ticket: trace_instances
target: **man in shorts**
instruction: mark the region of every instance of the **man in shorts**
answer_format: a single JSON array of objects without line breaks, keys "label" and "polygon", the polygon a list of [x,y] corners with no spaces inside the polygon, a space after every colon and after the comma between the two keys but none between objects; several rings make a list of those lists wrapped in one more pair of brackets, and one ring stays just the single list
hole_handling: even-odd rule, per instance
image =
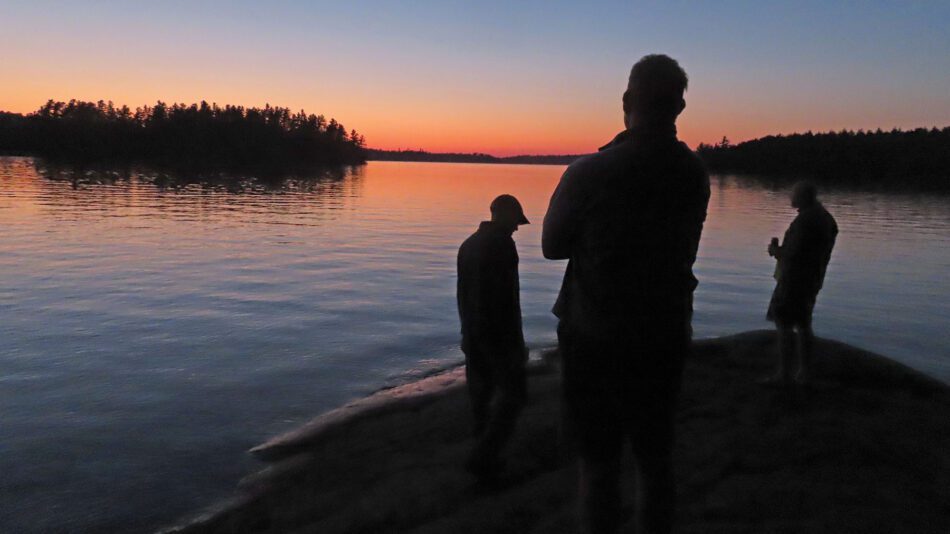
[{"label": "man in shorts", "polygon": [[[800,182],[793,187],[790,204],[800,212],[788,228],[780,245],[774,237],[768,248],[768,253],[776,259],[778,263],[775,273],[777,283],[772,296],[766,318],[776,323],[780,357],[779,368],[776,374],[763,380],[763,382],[789,385],[796,381],[806,384],[811,376],[814,358],[813,347],[812,314],[817,295],[821,288],[838,232],[836,221],[818,200],[816,187],[808,182]],[[795,335],[796,329],[798,334],[798,351],[797,374],[793,375],[796,366]]]}]

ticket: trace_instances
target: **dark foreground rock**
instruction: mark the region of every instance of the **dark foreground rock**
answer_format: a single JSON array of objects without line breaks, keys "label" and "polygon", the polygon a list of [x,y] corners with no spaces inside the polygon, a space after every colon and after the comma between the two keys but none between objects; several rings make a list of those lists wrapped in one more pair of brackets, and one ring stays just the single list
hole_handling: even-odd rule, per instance
[{"label": "dark foreground rock", "polygon": [[[789,390],[759,386],[754,382],[775,366],[774,337],[770,332],[754,332],[699,342],[687,367],[678,422],[676,465],[679,499],[677,533],[847,533],[950,533],[950,388],[883,357],[832,341],[820,340],[816,383],[809,388]],[[510,451],[507,475],[493,485],[479,485],[460,467],[470,446],[468,406],[459,370],[357,403],[255,449],[256,456],[271,462],[265,469],[244,479],[233,499],[169,531],[183,533],[282,532],[305,533],[546,533],[575,531],[576,469],[571,449],[560,437],[557,374],[542,366],[535,369],[530,384],[530,399]],[[633,465],[626,458],[627,512],[632,512]]]}]

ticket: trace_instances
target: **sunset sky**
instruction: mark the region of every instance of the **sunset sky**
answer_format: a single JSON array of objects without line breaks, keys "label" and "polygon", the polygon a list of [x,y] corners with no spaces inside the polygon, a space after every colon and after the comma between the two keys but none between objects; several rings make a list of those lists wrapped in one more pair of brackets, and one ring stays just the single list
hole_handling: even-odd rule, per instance
[{"label": "sunset sky", "polygon": [[387,149],[420,148],[432,151],[488,152],[499,155],[590,152],[622,128],[620,100],[631,64],[644,54],[662,51],[678,59],[691,77],[686,110],[679,123],[680,137],[692,146],[726,137],[738,141],[772,133],[950,125],[950,2],[661,2],[355,1],[185,2],[0,0],[0,110],[30,112],[49,99],[110,100],[133,107],[158,100],[285,106],[331,116],[366,135],[368,146]]}]

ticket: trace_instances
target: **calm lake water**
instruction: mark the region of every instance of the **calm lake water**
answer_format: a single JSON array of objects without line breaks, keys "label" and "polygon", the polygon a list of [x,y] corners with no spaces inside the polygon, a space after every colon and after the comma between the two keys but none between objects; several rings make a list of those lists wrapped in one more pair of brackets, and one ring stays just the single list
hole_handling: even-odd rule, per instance
[{"label": "calm lake water", "polygon": [[[73,182],[22,157],[0,159],[0,531],[138,531],[168,523],[227,494],[255,464],[243,451],[272,435],[372,390],[460,361],[454,295],[456,246],[486,217],[490,200],[503,191],[520,197],[532,222],[515,235],[521,257],[522,299],[527,342],[535,347],[553,344],[555,322],[550,312],[565,264],[541,259],[540,226],[548,199],[564,167],[374,162],[340,176],[322,176],[269,185],[173,185],[154,175],[86,176]],[[817,334],[872,349],[950,383],[950,196],[831,190],[822,196],[842,229],[815,316]],[[786,189],[728,176],[715,176],[697,270],[699,280],[694,324],[697,338],[771,327],[764,319],[775,267],[765,250],[771,236],[780,236],[796,213],[788,206]]]}]

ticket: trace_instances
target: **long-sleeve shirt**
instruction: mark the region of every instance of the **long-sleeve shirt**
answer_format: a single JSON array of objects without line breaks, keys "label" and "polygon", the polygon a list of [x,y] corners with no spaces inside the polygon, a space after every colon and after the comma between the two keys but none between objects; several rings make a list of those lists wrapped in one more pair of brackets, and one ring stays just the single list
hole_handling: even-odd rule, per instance
[{"label": "long-sleeve shirt", "polygon": [[663,130],[632,129],[623,132],[597,153],[580,159],[568,167],[552,197],[544,221],[542,248],[546,259],[569,259],[560,294],[553,311],[570,330],[590,335],[624,336],[637,329],[646,330],[659,324],[688,329],[692,308],[692,294],[698,283],[692,272],[709,199],[709,180],[703,164],[687,146],[676,139],[675,127]]},{"label": "long-sleeve shirt", "polygon": [[458,277],[457,284],[457,298],[461,327],[463,351],[468,353],[473,346],[489,347],[494,350],[516,352],[519,356],[524,350],[519,290],[518,264],[519,259],[511,233],[488,221],[481,223],[477,231],[464,241],[459,250],[457,262]]}]

